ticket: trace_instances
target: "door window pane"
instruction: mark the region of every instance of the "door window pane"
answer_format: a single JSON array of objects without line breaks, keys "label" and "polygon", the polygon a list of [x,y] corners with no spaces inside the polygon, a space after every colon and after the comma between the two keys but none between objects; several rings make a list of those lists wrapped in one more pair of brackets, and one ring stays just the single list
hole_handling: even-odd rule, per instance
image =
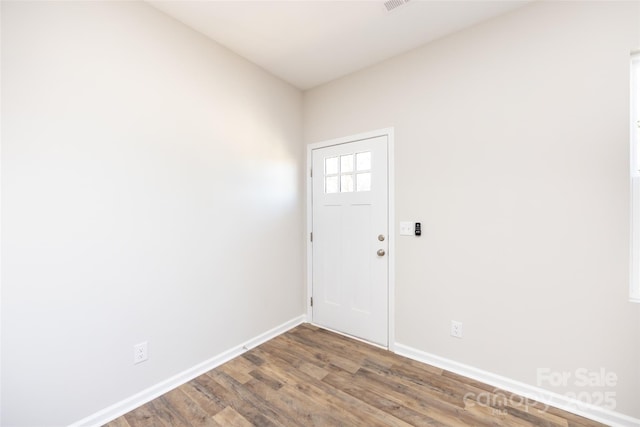
[{"label": "door window pane", "polygon": [[356,175],[356,189],[358,192],[365,191],[370,191],[371,189],[371,173],[367,172],[368,173],[360,173]]},{"label": "door window pane", "polygon": [[338,184],[339,184],[338,180],[338,176],[331,176],[325,178],[325,192],[328,193],[337,193],[339,190]]},{"label": "door window pane", "polygon": [[343,192],[353,192],[354,190],[354,184],[353,175],[342,175],[341,178],[341,184],[340,191]]},{"label": "door window pane", "polygon": [[341,156],[341,173],[348,173],[353,172],[354,162],[354,158],[353,154],[349,154],[351,155],[347,155]]},{"label": "door window pane", "polygon": [[325,161],[325,175],[330,175],[339,173],[338,172],[338,157],[334,157],[330,158],[326,158]]},{"label": "door window pane", "polygon": [[371,168],[371,152],[363,152],[361,153],[357,153],[356,158],[356,166],[358,171],[363,171],[372,169]]}]

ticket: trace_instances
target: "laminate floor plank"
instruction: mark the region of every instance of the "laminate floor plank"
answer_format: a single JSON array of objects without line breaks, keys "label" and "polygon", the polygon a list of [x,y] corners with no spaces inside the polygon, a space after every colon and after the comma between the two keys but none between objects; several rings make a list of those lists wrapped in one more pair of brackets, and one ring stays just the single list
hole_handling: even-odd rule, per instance
[{"label": "laminate floor plank", "polygon": [[263,397],[279,416],[278,421],[284,425],[293,426],[316,426],[331,425],[339,420],[333,417],[333,415],[323,410],[310,412],[304,409],[304,405],[310,403],[305,396],[301,396],[289,385],[284,386],[276,393],[269,387],[264,384],[257,381],[247,383],[248,387],[257,394]]},{"label": "laminate floor plank", "polygon": [[391,396],[380,394],[365,385],[361,385],[348,376],[342,376],[335,373],[331,373],[324,378],[324,382],[345,392],[361,400],[371,406],[376,407],[414,426],[446,426],[446,424],[441,423],[423,413],[420,413],[405,405],[404,399],[395,399]]},{"label": "laminate floor plank", "polygon": [[540,425],[545,425],[563,427],[568,427],[569,423],[566,419],[546,411],[543,406],[536,402],[532,404],[525,400],[514,399],[513,401],[507,401],[507,405],[504,405],[504,410],[511,413],[515,416],[524,420],[531,420],[531,422],[536,422]]},{"label": "laminate floor plank", "polygon": [[493,425],[494,419],[487,420],[477,419],[470,413],[465,410],[463,404],[456,402],[452,404],[443,399],[443,395],[434,391],[429,388],[422,388],[388,377],[381,377],[364,369],[353,376],[353,381],[359,381],[370,389],[394,399],[398,402],[439,422],[446,425],[465,425],[484,426]]},{"label": "laminate floor plank", "polygon": [[393,365],[401,361],[402,365],[414,367],[438,375],[443,373],[442,369],[403,357],[373,345],[365,345],[361,342],[327,330],[321,329],[312,330],[306,327],[300,327],[292,331],[291,335],[302,336],[318,345],[323,347],[329,351],[336,349],[346,349],[345,353],[352,359],[356,355],[360,355],[359,360],[374,360],[381,364]]},{"label": "laminate floor plank", "polygon": [[252,363],[248,360],[242,357],[238,357],[220,366],[220,370],[226,373],[241,383],[244,383],[252,379],[251,375],[248,374],[255,369],[256,365]]},{"label": "laminate floor plank", "polygon": [[154,402],[154,400],[128,413],[123,416],[130,427],[172,427],[167,425],[161,416],[157,411]]},{"label": "laminate floor plank", "polygon": [[163,420],[165,424],[174,427],[192,427],[190,422],[184,418],[180,412],[176,409],[172,403],[172,394],[176,392],[176,390],[172,390],[172,391],[156,399],[152,403],[155,407],[159,418]]},{"label": "laminate floor plank", "polygon": [[335,353],[322,348],[316,345],[316,343],[304,337],[297,336],[294,334],[281,338],[291,346],[296,346],[302,349],[304,353],[311,352],[317,360],[318,359],[328,365],[336,366],[349,372],[354,373],[360,368],[359,362],[350,357]]},{"label": "laminate floor plank", "polygon": [[[272,354],[265,353],[260,349],[253,350],[263,358],[265,362],[259,369],[259,375],[269,378],[269,382],[275,382],[283,384],[282,391],[286,399],[287,406],[294,411],[288,414],[297,422],[304,421],[309,423],[308,425],[320,426],[325,425],[339,425],[341,419],[336,417],[339,412],[344,412],[344,408],[336,408],[332,400],[330,400],[328,395],[323,395],[322,403],[314,399],[321,393],[314,393],[316,390],[306,387],[299,386],[310,381],[318,381],[307,375],[301,371],[296,377],[294,369],[290,369],[290,365],[285,361]],[[304,407],[312,407],[316,408],[311,417],[305,417]],[[299,402],[292,405],[297,399]]]},{"label": "laminate floor plank", "polygon": [[188,394],[185,392],[183,386],[166,393],[163,397],[167,404],[173,408],[174,412],[185,425],[196,427],[219,427],[219,425],[207,411],[190,398]]},{"label": "laminate floor plank", "polygon": [[410,391],[412,390],[423,393],[434,398],[445,401],[460,408],[464,408],[464,396],[480,396],[486,391],[474,387],[465,383],[454,382],[440,375],[434,375],[430,372],[416,371],[413,367],[397,365],[390,369],[384,369],[374,363],[367,363],[362,368],[359,374],[366,375],[372,378],[381,378],[401,384]]},{"label": "laminate floor plank", "polygon": [[224,426],[243,427],[253,427],[253,424],[247,420],[230,407],[227,407],[222,411],[217,414],[214,418],[219,424]]},{"label": "laminate floor plank", "polygon": [[316,406],[327,406],[332,410],[342,412],[346,420],[356,423],[348,425],[389,426],[398,426],[409,427],[406,423],[390,414],[374,406],[367,408],[362,406],[362,401],[337,388],[333,387],[322,381],[319,381],[300,370],[288,370],[287,362],[272,356],[260,369],[267,370],[280,381],[295,385],[298,390],[308,395],[316,401]]},{"label": "laminate floor plank", "polygon": [[260,346],[251,352],[259,356],[263,352],[263,356],[269,357],[274,355],[288,362],[292,368],[297,369],[304,364],[307,363],[328,372],[335,366],[323,353],[304,346],[295,341],[291,341],[286,337],[280,336]]},{"label": "laminate floor plank", "polygon": [[204,386],[200,383],[193,380],[181,386],[180,389],[182,391],[188,396],[207,414],[211,417],[221,411],[227,406],[220,401],[218,396],[214,394],[211,390]]},{"label": "laminate floor plank", "polygon": [[106,424],[105,427],[131,427],[124,417],[120,417],[111,422]]},{"label": "laminate floor plank", "polygon": [[233,378],[221,371],[213,370],[206,374],[212,377],[218,383],[231,392],[232,397],[229,401],[230,406],[237,412],[255,425],[269,427],[282,425],[277,420],[277,413],[274,412],[265,401],[238,382]]},{"label": "laminate floor plank", "polygon": [[522,398],[478,381],[397,355],[385,350],[309,324],[303,324],[200,376],[154,400],[108,423],[105,427],[336,427],[464,427],[603,427],[600,423],[533,401]]},{"label": "laminate floor plank", "polygon": [[290,336],[296,338],[306,346],[311,347],[342,356],[360,364],[364,361],[372,358],[382,365],[390,365],[397,362],[397,355],[377,347],[368,345],[364,348],[358,340],[351,339],[339,334],[324,330],[310,330],[306,328],[299,328],[292,332]]}]

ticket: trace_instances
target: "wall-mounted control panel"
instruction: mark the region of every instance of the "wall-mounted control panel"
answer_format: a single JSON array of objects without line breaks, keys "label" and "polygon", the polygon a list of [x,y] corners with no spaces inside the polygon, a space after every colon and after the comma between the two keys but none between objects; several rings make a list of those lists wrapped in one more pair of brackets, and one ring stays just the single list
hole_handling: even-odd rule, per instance
[{"label": "wall-mounted control panel", "polygon": [[421,222],[405,221],[400,221],[400,236],[421,236],[422,232]]}]

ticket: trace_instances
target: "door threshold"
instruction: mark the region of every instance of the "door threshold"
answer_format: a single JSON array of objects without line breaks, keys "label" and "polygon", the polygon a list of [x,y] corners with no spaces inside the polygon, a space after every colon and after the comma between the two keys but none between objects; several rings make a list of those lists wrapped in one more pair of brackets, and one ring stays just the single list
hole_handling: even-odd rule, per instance
[{"label": "door threshold", "polygon": [[384,350],[391,351],[388,346],[381,345],[349,334],[317,324],[313,322],[308,322],[312,325],[318,328],[323,329],[336,334],[367,344]]}]

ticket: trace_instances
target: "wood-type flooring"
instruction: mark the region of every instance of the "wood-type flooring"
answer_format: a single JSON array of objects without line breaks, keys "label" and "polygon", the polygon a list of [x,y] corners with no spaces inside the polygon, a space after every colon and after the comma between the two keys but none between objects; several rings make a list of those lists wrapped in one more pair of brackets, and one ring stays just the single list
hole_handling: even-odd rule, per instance
[{"label": "wood-type flooring", "polygon": [[537,403],[442,369],[420,363],[347,337],[307,324],[302,324],[107,424],[106,427],[181,427],[220,426],[264,427],[277,426],[398,426],[536,426],[592,427],[604,425],[567,412]]}]

